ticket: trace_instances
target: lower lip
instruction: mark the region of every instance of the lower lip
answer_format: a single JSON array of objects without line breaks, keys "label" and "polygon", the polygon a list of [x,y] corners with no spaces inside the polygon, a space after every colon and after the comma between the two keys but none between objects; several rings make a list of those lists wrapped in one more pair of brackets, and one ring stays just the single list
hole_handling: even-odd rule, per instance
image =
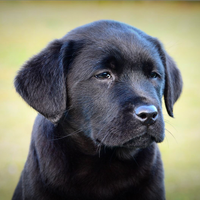
[{"label": "lower lip", "polygon": [[[142,138],[142,137],[143,136],[147,133],[144,134],[141,136],[139,136],[130,140],[129,141],[124,143],[122,146],[130,148],[142,148],[146,147],[151,144],[151,143],[155,141],[155,138],[151,137],[150,136],[146,138]],[[139,144],[142,139],[142,143],[141,141],[142,144],[137,145],[138,142]],[[135,142],[135,146],[134,144]]]}]

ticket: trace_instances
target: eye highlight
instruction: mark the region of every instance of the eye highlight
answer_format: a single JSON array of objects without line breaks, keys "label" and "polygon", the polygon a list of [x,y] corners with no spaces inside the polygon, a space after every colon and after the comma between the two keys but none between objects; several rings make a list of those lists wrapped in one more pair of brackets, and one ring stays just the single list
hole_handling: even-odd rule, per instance
[{"label": "eye highlight", "polygon": [[110,79],[112,77],[110,73],[108,72],[105,72],[95,75],[96,78],[101,79]]}]

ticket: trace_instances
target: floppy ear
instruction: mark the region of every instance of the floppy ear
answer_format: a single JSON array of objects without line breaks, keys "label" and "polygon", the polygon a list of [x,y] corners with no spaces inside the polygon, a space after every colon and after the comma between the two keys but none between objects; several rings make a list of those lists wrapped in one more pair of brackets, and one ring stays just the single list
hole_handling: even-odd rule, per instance
[{"label": "floppy ear", "polygon": [[72,61],[72,57],[76,54],[74,53],[75,49],[73,41],[67,42],[64,45],[63,42],[59,40],[56,40],[51,43],[42,51],[37,55],[27,62],[21,69],[15,79],[15,84],[16,90],[28,104],[48,119],[54,123],[57,123],[62,116],[66,109],[66,99],[67,101],[66,92],[66,69],[68,64]]},{"label": "floppy ear", "polygon": [[62,43],[57,40],[49,44],[46,49],[45,49],[26,63],[21,69],[15,79],[15,84],[16,90],[28,104],[40,113],[53,122],[57,122],[61,117],[66,107],[66,91],[65,82],[64,71],[62,63],[62,58],[60,54]]},{"label": "floppy ear", "polygon": [[180,72],[172,58],[166,53],[165,54],[165,82],[164,97],[166,108],[168,113],[172,118],[173,116],[173,106],[179,97],[182,91],[182,78]]}]

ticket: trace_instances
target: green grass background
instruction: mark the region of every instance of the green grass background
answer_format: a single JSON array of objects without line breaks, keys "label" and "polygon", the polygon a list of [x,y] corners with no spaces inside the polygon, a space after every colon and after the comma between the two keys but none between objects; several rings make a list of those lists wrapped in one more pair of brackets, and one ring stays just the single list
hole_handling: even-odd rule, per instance
[{"label": "green grass background", "polygon": [[92,2],[71,2],[67,1],[63,2],[0,2],[0,200],[10,200],[27,156],[31,133],[32,125],[36,114],[16,93],[13,84],[13,80],[16,73],[19,68],[28,58],[37,53],[51,40],[62,37],[67,32],[80,25],[100,19],[112,19],[122,21],[138,28],[153,36],[158,37],[163,43],[169,53],[176,61],[182,73],[184,82],[184,87],[183,92],[174,109],[175,119],[168,117],[163,107],[166,124],[166,137],[164,142],[160,144],[165,170],[166,195],[168,200],[200,200],[200,86],[200,3],[174,2]]}]

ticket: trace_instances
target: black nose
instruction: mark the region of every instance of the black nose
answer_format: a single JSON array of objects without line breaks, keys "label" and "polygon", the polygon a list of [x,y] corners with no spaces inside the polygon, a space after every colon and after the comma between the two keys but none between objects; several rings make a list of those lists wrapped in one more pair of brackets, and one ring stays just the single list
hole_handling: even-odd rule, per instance
[{"label": "black nose", "polygon": [[143,105],[145,106],[140,106],[135,109],[135,114],[136,118],[140,121],[145,125],[151,125],[157,120],[158,116],[158,112],[155,106],[151,105]]}]

